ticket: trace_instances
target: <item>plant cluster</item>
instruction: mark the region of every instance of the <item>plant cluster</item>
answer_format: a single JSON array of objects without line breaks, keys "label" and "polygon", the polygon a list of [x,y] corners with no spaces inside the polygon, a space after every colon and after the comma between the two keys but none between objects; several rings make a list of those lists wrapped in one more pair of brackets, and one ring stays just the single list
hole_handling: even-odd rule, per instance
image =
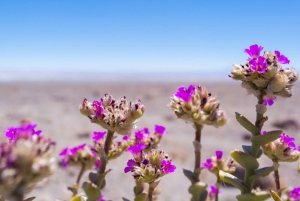
[{"label": "plant cluster", "polygon": [[[261,55],[262,47],[255,44],[244,50],[248,57],[245,64],[235,65],[229,76],[233,79],[241,82],[242,87],[257,98],[256,111],[256,120],[253,124],[244,116],[236,112],[236,119],[240,125],[252,134],[250,145],[242,145],[242,150],[235,149],[230,153],[230,157],[223,157],[223,150],[217,150],[213,156],[202,161],[201,154],[203,131],[204,126],[213,126],[217,128],[225,125],[228,121],[225,111],[220,107],[220,102],[203,86],[181,86],[172,96],[168,106],[178,118],[190,123],[195,130],[195,137],[192,143],[194,147],[194,166],[192,170],[183,169],[183,173],[191,183],[188,189],[191,201],[218,201],[222,182],[228,183],[240,190],[240,194],[235,197],[237,201],[264,201],[271,197],[276,201],[300,201],[300,187],[290,188],[280,188],[279,165],[283,162],[296,162],[300,156],[300,146],[296,146],[295,139],[280,130],[268,131],[262,129],[268,118],[265,114],[268,106],[273,105],[277,97],[291,97],[293,85],[298,80],[298,75],[294,69],[283,69],[281,65],[290,63],[289,59],[278,51],[266,51]],[[145,107],[141,101],[130,102],[124,97],[116,100],[111,94],[105,94],[103,98],[90,102],[85,98],[79,106],[80,113],[89,118],[91,122],[97,124],[106,131],[94,131],[91,140],[91,144],[84,143],[74,147],[67,147],[60,152],[61,165],[65,168],[72,166],[78,167],[78,175],[72,186],[68,187],[71,195],[69,201],[106,201],[101,190],[110,184],[106,180],[106,175],[112,170],[107,168],[110,161],[122,156],[125,152],[129,152],[132,156],[124,166],[124,172],[132,175],[134,185],[133,192],[135,201],[150,201],[157,200],[159,195],[158,185],[162,178],[176,171],[176,167],[167,153],[158,146],[163,137],[167,132],[164,126],[155,124],[152,132],[149,128],[137,129],[137,122],[143,115]],[[9,127],[5,133],[7,140],[0,145],[0,190],[1,200],[22,201],[34,200],[34,197],[25,199],[25,195],[34,188],[37,183],[52,173],[54,169],[55,160],[53,154],[55,142],[43,135],[40,130],[36,130],[36,125],[26,121],[22,121],[20,127]],[[254,181],[264,176],[274,173],[275,189],[268,191],[253,188]],[[209,185],[199,179],[202,171],[210,171],[216,178],[215,185]],[[257,159],[263,154],[272,160],[273,165],[269,167],[261,167]],[[245,169],[244,179],[241,180],[232,175],[238,164]],[[81,184],[82,176],[86,171],[90,171],[88,177]],[[122,140],[116,141],[116,135],[122,135]],[[80,186],[84,193],[79,193]],[[125,201],[130,199],[121,198]]]}]

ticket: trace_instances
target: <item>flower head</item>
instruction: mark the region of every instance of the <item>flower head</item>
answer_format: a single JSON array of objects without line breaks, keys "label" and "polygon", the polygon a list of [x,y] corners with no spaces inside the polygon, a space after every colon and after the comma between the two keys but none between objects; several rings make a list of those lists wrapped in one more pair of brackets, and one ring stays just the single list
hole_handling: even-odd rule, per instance
[{"label": "flower head", "polygon": [[[190,87],[194,85],[190,85],[189,89],[192,88],[193,93],[189,93],[189,99],[184,99],[178,96],[178,92],[171,98],[171,102],[168,106],[174,111],[177,117],[189,122],[200,125],[211,125],[217,127],[225,125],[227,123],[227,119],[224,111],[219,107],[220,103],[215,98],[211,96],[211,94],[207,92],[206,88],[200,86],[196,87]],[[181,87],[177,90],[181,91],[184,89]],[[190,90],[185,90],[188,91]]]},{"label": "flower head", "polygon": [[176,168],[176,166],[172,164],[170,159],[168,155],[164,152],[159,150],[152,149],[152,150],[145,152],[143,151],[138,160],[135,158],[128,161],[124,171],[126,173],[130,171],[133,173],[133,177],[138,180],[142,182],[149,183],[151,183],[155,181],[161,177],[167,174],[174,172]]},{"label": "flower head", "polygon": [[96,169],[99,165],[99,157],[92,151],[93,147],[90,146],[85,144],[82,144],[71,148],[66,147],[68,148],[63,149],[59,155],[62,157],[62,163],[63,167],[74,166],[81,166],[84,164],[86,169],[91,169],[92,167],[96,167]]},{"label": "flower head", "polygon": [[133,103],[126,100],[126,97],[122,97],[122,98],[118,100],[114,99],[111,95],[106,94],[100,101],[96,100],[91,103],[86,99],[80,104],[79,109],[81,113],[85,116],[89,117],[93,123],[97,123],[105,129],[116,132],[122,135],[126,135],[134,128],[137,121],[143,114],[145,109],[144,105],[139,101]]},{"label": "flower head", "polygon": [[295,139],[289,136],[283,132],[278,138],[278,139],[272,142],[266,144],[262,146],[263,150],[263,153],[272,160],[274,161],[281,162],[293,162],[298,160],[300,156],[300,147],[296,147],[295,143],[294,142]]},{"label": "flower head", "polygon": [[[277,49],[274,53],[267,51],[261,56],[260,53],[264,47],[259,46],[256,44],[251,46],[244,51],[250,56],[247,60],[245,64],[241,65],[234,64],[234,68],[231,72],[230,77],[235,80],[239,80],[242,81],[242,87],[246,88],[249,94],[253,94],[257,97],[260,96],[264,96],[269,101],[264,103],[266,105],[273,104],[274,99],[275,96],[288,97],[292,97],[292,92],[293,84],[297,81],[298,77],[297,71],[296,73],[294,69],[283,69],[280,64],[287,64],[290,62],[286,56],[282,55]],[[262,108],[261,108],[263,112],[267,108]]]},{"label": "flower head", "polygon": [[7,128],[5,135],[9,140],[0,144],[0,151],[1,155],[0,160],[0,193],[3,198],[9,198],[14,193],[18,191],[24,193],[32,190],[32,189],[37,183],[45,178],[54,171],[55,165],[55,159],[53,155],[55,144],[52,140],[42,135],[40,130],[36,131],[35,129],[36,125],[26,121],[22,121],[20,126]]},{"label": "flower head", "polygon": [[231,173],[235,171],[237,165],[235,161],[234,160],[230,158],[225,160],[226,159],[222,159],[223,152],[221,150],[217,150],[216,153],[216,155],[206,159],[206,162],[202,163],[202,168],[207,169],[211,172],[217,175],[218,175],[219,170],[221,170],[225,172]]}]

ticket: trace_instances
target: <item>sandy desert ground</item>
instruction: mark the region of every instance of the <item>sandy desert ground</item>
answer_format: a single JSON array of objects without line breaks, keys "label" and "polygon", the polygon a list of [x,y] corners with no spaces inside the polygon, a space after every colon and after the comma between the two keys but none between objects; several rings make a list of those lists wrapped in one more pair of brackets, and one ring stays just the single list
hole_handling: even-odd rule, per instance
[{"label": "sandy desert ground", "polygon": [[[190,199],[187,189],[190,182],[183,176],[182,169],[193,169],[193,148],[192,143],[194,135],[192,126],[176,118],[171,109],[166,106],[169,102],[170,96],[176,91],[179,86],[192,84],[188,81],[176,82],[115,82],[111,83],[105,82],[68,82],[40,81],[38,82],[0,82],[0,130],[3,134],[7,127],[18,125],[20,120],[28,119],[38,124],[38,128],[42,130],[44,134],[54,139],[57,143],[56,154],[59,162],[58,154],[65,146],[74,146],[84,142],[92,144],[90,137],[93,131],[104,131],[99,126],[91,124],[88,118],[81,115],[78,110],[79,103],[85,98],[92,100],[101,98],[105,93],[109,93],[118,98],[125,95],[131,101],[141,99],[146,108],[145,114],[137,124],[138,128],[148,127],[152,129],[155,124],[164,125],[168,132],[161,141],[161,148],[169,153],[177,167],[176,172],[162,178],[160,185],[162,190],[158,201],[185,201]],[[224,157],[229,157],[230,151],[234,149],[241,149],[241,144],[249,144],[248,134],[235,120],[234,112],[236,111],[246,116],[249,120],[254,121],[256,100],[254,96],[247,96],[246,90],[240,87],[240,83],[236,81],[218,82],[200,82],[192,81],[193,85],[204,85],[212,95],[217,97],[230,120],[227,125],[218,129],[206,126],[203,131],[202,158],[203,160],[214,155],[215,150],[220,149],[224,151]],[[296,144],[300,144],[298,125],[300,117],[300,86],[295,85],[294,97],[288,99],[278,98],[273,106],[268,108],[267,115],[269,119],[265,125],[264,130],[275,129],[274,123],[278,121],[293,120],[295,124],[283,130],[288,134],[296,138]],[[26,197],[37,195],[37,201],[52,201],[56,198],[62,200],[68,200],[67,186],[73,185],[78,170],[74,168],[64,169],[58,166],[56,172]],[[132,190],[134,183],[131,175],[122,173],[127,161],[131,157],[129,153],[125,153],[122,157],[110,162],[107,167],[114,169],[107,177],[107,186],[103,191],[107,200],[120,201],[122,196],[133,200],[133,194]],[[282,164],[279,169],[282,180],[282,186],[299,186],[298,162],[292,164]],[[228,187],[222,187],[221,201],[230,201],[235,200],[238,190]],[[201,180],[209,184],[215,183],[215,177],[204,170],[201,176]],[[272,165],[271,161],[263,155],[259,160],[262,166]],[[264,185],[273,188],[273,182],[271,174],[264,180]],[[2,142],[5,137],[1,136]],[[88,178],[85,174],[83,179]]]}]

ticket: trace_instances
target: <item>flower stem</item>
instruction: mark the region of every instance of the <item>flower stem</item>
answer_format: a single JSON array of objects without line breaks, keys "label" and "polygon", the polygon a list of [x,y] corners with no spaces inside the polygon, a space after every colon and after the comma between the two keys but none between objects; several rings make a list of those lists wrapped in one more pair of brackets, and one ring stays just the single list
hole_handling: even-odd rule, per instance
[{"label": "flower stem", "polygon": [[215,201],[218,201],[218,196],[219,198],[218,194],[219,196],[219,188],[220,190],[221,181],[219,175],[219,173],[217,176],[216,189]]},{"label": "flower stem", "polygon": [[112,143],[114,132],[109,130],[107,131],[107,135],[104,145],[104,150],[106,157],[102,157],[101,160],[101,164],[99,170],[99,172],[97,173],[101,174],[105,172],[107,163],[108,161],[108,154]]},{"label": "flower stem", "polygon": [[194,124],[196,129],[195,134],[194,146],[195,150],[194,152],[195,154],[195,160],[194,173],[195,181],[198,182],[200,181],[199,177],[201,172],[200,163],[201,165],[201,133],[203,126],[198,124]]},{"label": "flower stem", "polygon": [[156,187],[153,187],[150,183],[149,186],[148,197],[148,201],[153,201],[153,195],[155,188]]},{"label": "flower stem", "polygon": [[143,182],[136,180],[135,179],[136,186],[134,187],[134,191],[135,197],[140,194],[143,193],[144,187],[143,186]]},{"label": "flower stem", "polygon": [[79,183],[82,176],[85,170],[85,165],[83,162],[81,165],[81,169],[77,177],[76,182],[73,186],[73,196],[75,196],[77,194],[78,190]]},{"label": "flower stem", "polygon": [[274,172],[274,177],[276,186],[276,190],[277,190],[279,197],[280,195],[278,191],[281,187],[280,186],[280,181],[279,172],[278,167],[279,169],[279,163],[277,161],[273,161],[274,167],[275,167]]}]

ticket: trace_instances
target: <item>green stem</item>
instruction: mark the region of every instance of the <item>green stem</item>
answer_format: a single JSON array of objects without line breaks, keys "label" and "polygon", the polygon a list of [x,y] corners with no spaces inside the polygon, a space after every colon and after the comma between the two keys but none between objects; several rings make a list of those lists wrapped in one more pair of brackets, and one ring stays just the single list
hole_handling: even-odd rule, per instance
[{"label": "green stem", "polygon": [[194,150],[195,156],[194,174],[194,178],[196,182],[198,182],[200,181],[199,177],[201,172],[200,164],[201,166],[201,132],[203,127],[202,125],[194,124],[196,129],[195,134],[195,139],[194,144],[195,152]]},{"label": "green stem", "polygon": [[[252,192],[250,191],[252,190],[254,181],[250,181],[249,178],[253,175],[255,170],[253,169],[247,169],[246,167],[245,171],[244,180],[245,185],[248,190],[248,192]],[[265,121],[266,121],[265,117],[261,114],[257,112],[256,114],[256,118],[255,125],[258,129],[260,132],[262,128]],[[253,157],[257,158],[258,153],[260,149],[260,146],[257,145],[252,143],[252,148],[250,153]],[[261,93],[262,95],[258,96],[258,104],[263,104],[263,97],[263,93]]]},{"label": "green stem", "polygon": [[274,172],[274,176],[276,187],[277,192],[280,197],[281,195],[282,194],[278,191],[281,187],[280,188],[280,184],[279,169],[278,171],[279,165],[277,161],[273,161],[275,169]]},{"label": "green stem", "polygon": [[153,201],[153,192],[154,194],[155,187],[151,187],[153,186],[150,184],[149,185],[148,197],[148,201]]},{"label": "green stem", "polygon": [[73,186],[73,196],[75,196],[78,192],[78,188],[80,180],[85,170],[85,164],[83,163],[81,163],[81,169],[77,177],[76,182]]},{"label": "green stem", "polygon": [[134,187],[134,191],[135,197],[140,194],[143,193],[144,187],[143,186],[143,182],[136,180],[135,179],[136,186]]},{"label": "green stem", "polygon": [[107,163],[108,163],[108,154],[112,143],[114,132],[109,130],[107,131],[107,135],[104,146],[104,150],[106,155],[105,159],[103,156],[101,159],[101,163],[98,174],[103,174],[105,172]]}]

